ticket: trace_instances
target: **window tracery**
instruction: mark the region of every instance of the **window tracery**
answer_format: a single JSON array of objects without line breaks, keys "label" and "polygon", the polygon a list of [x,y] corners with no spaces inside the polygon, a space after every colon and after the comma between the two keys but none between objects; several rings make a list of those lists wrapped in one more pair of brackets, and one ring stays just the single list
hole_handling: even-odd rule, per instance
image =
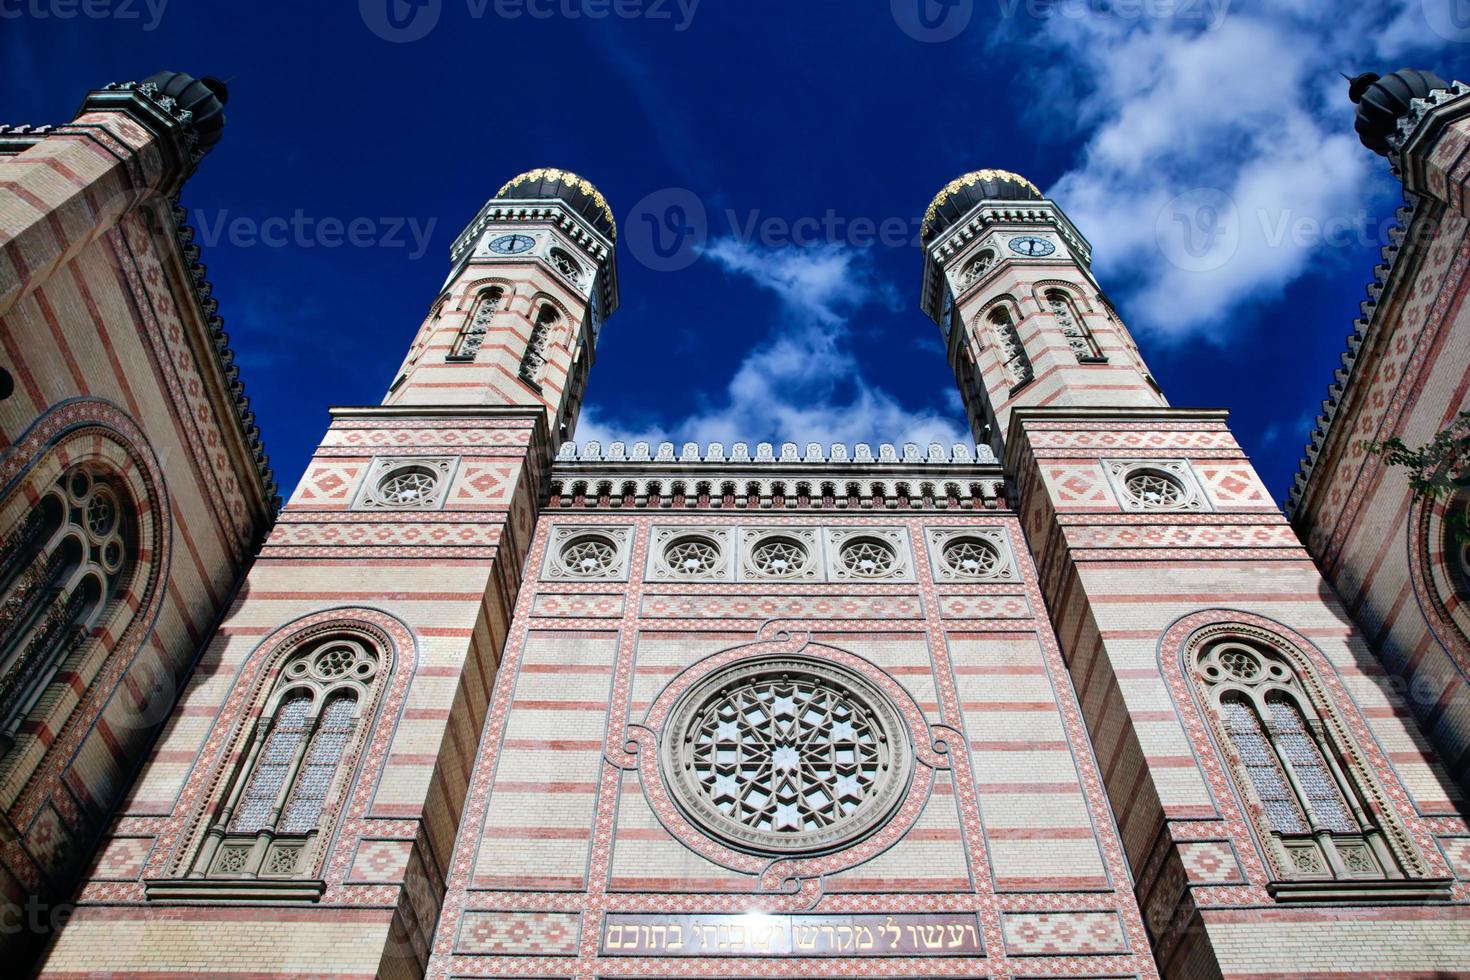
[{"label": "window tracery", "polygon": [[555,309],[548,305],[543,307],[533,327],[519,370],[520,378],[534,385],[538,384],[543,370],[547,362],[552,328],[559,318]]},{"label": "window tracery", "polygon": [[990,328],[1012,387],[1016,387],[1030,381],[1033,376],[1033,367],[1023,345],[1011,314],[1005,307],[997,307],[987,316]]},{"label": "window tracery", "polygon": [[107,604],[125,588],[133,560],[138,534],[133,509],[110,479],[79,464],[63,473],[0,544],[0,754],[9,748],[44,689],[72,652],[82,645]]},{"label": "window tracery", "polygon": [[1319,712],[1293,661],[1264,640],[1224,633],[1201,643],[1194,656],[1193,678],[1208,706],[1238,788],[1250,800],[1259,833],[1281,877],[1324,880],[1403,877],[1381,830],[1360,798],[1357,781]]},{"label": "window tracery", "polygon": [[995,262],[995,253],[987,249],[982,251],[974,258],[966,264],[961,274],[960,289],[967,288],[988,272]]},{"label": "window tracery", "polygon": [[342,763],[363,733],[360,718],[384,668],[379,651],[354,635],[331,635],[289,656],[279,669],[234,780],[214,818],[195,863],[192,877],[296,877],[309,867],[312,848],[321,833],[329,802],[340,781]]},{"label": "window tracery", "polygon": [[1060,290],[1049,290],[1045,295],[1048,306],[1079,362],[1101,360],[1101,352],[1091,331],[1085,325],[1069,298]]},{"label": "window tracery", "polygon": [[451,359],[464,360],[474,360],[485,341],[490,323],[494,315],[499,311],[503,296],[503,290],[496,288],[487,291],[480,296],[469,319],[460,334],[451,353]]}]

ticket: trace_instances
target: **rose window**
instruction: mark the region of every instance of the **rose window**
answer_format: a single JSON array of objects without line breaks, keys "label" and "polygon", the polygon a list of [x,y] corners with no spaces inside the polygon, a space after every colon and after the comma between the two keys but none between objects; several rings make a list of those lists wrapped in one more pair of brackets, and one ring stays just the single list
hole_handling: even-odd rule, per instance
[{"label": "rose window", "polygon": [[434,474],[425,469],[415,467],[392,472],[378,484],[378,496],[382,502],[391,506],[410,507],[424,504],[432,499],[438,482]]},{"label": "rose window", "polygon": [[1147,508],[1167,508],[1179,505],[1186,496],[1184,487],[1176,478],[1160,472],[1151,470],[1140,470],[1128,475],[1125,481],[1125,489],[1138,503]]},{"label": "rose window", "polygon": [[755,569],[761,573],[775,577],[781,577],[797,574],[807,563],[807,552],[800,544],[791,539],[778,537],[765,540],[756,546],[751,553],[750,560]]},{"label": "rose window", "polygon": [[669,568],[679,574],[690,576],[710,573],[717,567],[719,560],[719,552],[717,546],[709,540],[698,537],[687,537],[674,540],[665,551],[664,558]]},{"label": "rose window", "polygon": [[975,538],[960,538],[950,542],[943,548],[942,558],[946,566],[955,573],[968,576],[981,577],[993,574],[999,569],[1001,561],[999,550],[991,542]]},{"label": "rose window", "polygon": [[852,574],[860,577],[875,578],[887,576],[893,572],[897,565],[897,556],[894,550],[884,542],[869,538],[859,538],[846,543],[838,554],[844,567]]},{"label": "rose window", "polygon": [[110,490],[99,486],[88,502],[86,510],[86,520],[89,530],[97,537],[104,537],[111,533],[117,519],[117,503]]},{"label": "rose window", "polygon": [[582,537],[569,542],[563,549],[561,555],[562,564],[571,573],[583,576],[593,576],[610,572],[615,566],[617,557],[616,550],[610,541],[596,537]]},{"label": "rose window", "polygon": [[680,804],[693,819],[733,845],[747,849],[784,853],[832,849],[867,833],[891,814],[908,780],[909,750],[895,709],[883,694],[860,677],[834,665],[797,658],[774,658],[738,663],[710,676],[686,693],[673,712],[664,742],[664,764]]},{"label": "rose window", "polygon": [[1253,680],[1260,671],[1260,666],[1254,654],[1239,647],[1229,647],[1222,650],[1218,655],[1218,662],[1223,669],[1230,674],[1242,680]]}]

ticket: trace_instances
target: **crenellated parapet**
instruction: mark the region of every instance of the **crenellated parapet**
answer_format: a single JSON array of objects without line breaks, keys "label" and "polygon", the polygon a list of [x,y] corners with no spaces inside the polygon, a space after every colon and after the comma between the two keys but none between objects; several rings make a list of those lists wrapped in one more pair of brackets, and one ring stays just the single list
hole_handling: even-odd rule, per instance
[{"label": "crenellated parapet", "polygon": [[753,455],[747,443],[707,445],[702,453],[697,443],[685,443],[676,453],[674,443],[660,443],[656,450],[645,442],[609,444],[605,452],[599,443],[565,444],[552,470],[549,507],[744,510],[1003,510],[1011,507],[1002,470],[988,447],[930,444],[924,452],[917,444],[879,445],[876,456],[868,444],[822,446],[812,442],[800,453],[796,444],[757,444]]}]

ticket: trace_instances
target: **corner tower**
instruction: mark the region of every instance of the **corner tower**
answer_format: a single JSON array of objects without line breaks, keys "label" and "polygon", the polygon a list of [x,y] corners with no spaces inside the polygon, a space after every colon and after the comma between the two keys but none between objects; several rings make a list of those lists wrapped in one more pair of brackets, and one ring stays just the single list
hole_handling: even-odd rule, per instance
[{"label": "corner tower", "polygon": [[[1367,637],[1324,581],[1232,434],[1224,410],[1170,407],[1090,272],[1088,243],[1056,206],[1021,177],[981,170],[953,181],[936,198],[924,220],[924,309],[941,324],[978,440],[998,448],[1036,568],[1040,590],[1100,766],[1160,971],[1164,977],[1257,977],[1280,972],[1347,975],[1361,969],[1362,949],[1404,949],[1375,959],[1371,966],[1404,975],[1464,960],[1464,892],[1434,835],[1463,833],[1453,814],[1454,788],[1420,746],[1401,696],[1384,686]],[[1333,937],[1315,945],[1300,942],[1298,921]],[[1388,905],[1409,906],[1401,916],[1384,914]]]},{"label": "corner tower", "polygon": [[544,408],[556,442],[574,429],[603,319],[617,309],[618,297],[615,251],[616,228],[610,207],[592,183],[565,169],[538,168],[513,177],[481,210],[451,245],[452,270],[422,325],[384,401],[384,405],[500,405]]},{"label": "corner tower", "polygon": [[926,254],[921,305],[944,333],[949,362],[957,377],[975,439],[1000,453],[1011,412],[1018,407],[1103,405],[1161,407],[1167,404],[1127,330],[1091,274],[1091,247],[1060,209],[1025,178],[1007,171],[986,169],[967,173],[943,187],[926,210],[920,234]]},{"label": "corner tower", "polygon": [[[563,170],[533,170],[512,180],[484,206],[453,245],[451,271],[381,405],[339,407],[305,471],[178,700],[178,718],[160,736],[102,842],[71,919],[47,953],[43,976],[98,968],[144,975],[177,968],[193,974],[317,974],[406,977],[424,973],[480,733],[496,682],[556,446],[575,420],[602,317],[617,305],[612,214],[592,184]],[[157,944],[120,943],[111,936],[167,920]]]}]

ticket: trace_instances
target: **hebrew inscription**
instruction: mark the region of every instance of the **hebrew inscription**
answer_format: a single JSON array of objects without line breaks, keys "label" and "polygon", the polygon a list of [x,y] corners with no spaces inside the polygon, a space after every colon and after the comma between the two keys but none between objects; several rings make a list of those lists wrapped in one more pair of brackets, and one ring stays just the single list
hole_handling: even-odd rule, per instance
[{"label": "hebrew inscription", "polygon": [[984,956],[975,915],[958,913],[870,915],[761,914],[654,915],[610,913],[604,917],[601,945],[604,955],[661,956],[841,956],[850,957],[935,955]]}]

